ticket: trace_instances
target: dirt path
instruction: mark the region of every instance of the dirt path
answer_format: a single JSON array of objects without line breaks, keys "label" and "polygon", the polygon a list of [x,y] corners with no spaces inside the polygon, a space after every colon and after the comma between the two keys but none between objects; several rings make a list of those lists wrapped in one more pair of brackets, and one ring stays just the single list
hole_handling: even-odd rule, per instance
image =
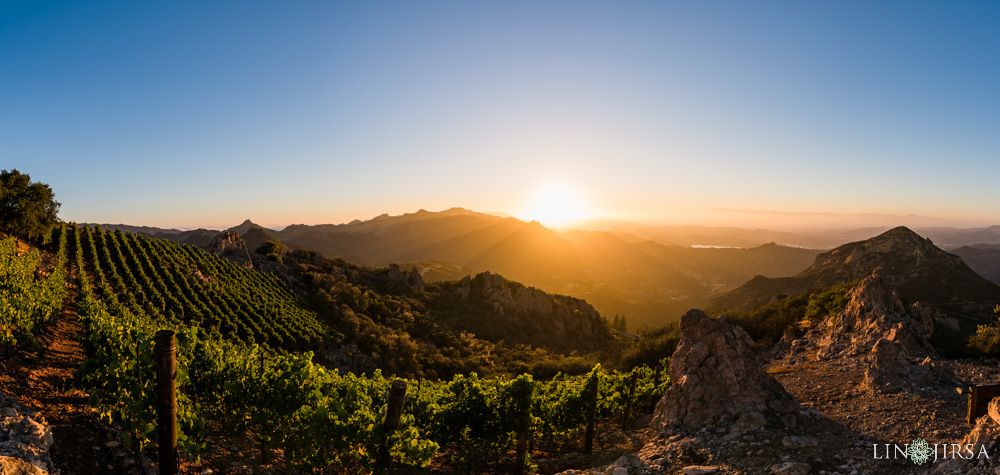
[{"label": "dirt path", "polygon": [[[67,283],[67,295],[60,313],[54,320],[40,329],[39,338],[43,351],[36,355],[23,353],[0,363],[0,391],[15,398],[18,402],[35,409],[50,427],[55,441],[49,452],[56,467],[63,475],[75,474],[126,473],[130,456],[122,450],[116,434],[99,419],[97,410],[88,404],[88,394],[82,390],[72,388],[73,372],[83,363],[85,356],[81,342],[83,331],[79,322],[75,304],[76,288]],[[75,281],[75,269],[71,269],[67,282]]]}]

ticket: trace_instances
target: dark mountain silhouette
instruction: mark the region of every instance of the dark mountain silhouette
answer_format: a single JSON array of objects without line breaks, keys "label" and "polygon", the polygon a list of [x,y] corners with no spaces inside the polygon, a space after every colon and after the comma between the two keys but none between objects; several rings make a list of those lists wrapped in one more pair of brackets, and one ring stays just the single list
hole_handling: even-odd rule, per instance
[{"label": "dark mountain silhouette", "polygon": [[226,230],[227,231],[234,232],[238,234],[242,237],[249,231],[253,229],[259,229],[264,231],[268,233],[275,233],[276,231],[268,229],[254,223],[251,220],[247,219],[244,222],[237,226],[232,227]]},{"label": "dark mountain silhouette", "polygon": [[1000,299],[1000,287],[977,274],[957,256],[946,252],[907,228],[897,227],[871,239],[846,244],[817,256],[813,265],[795,276],[775,279],[758,276],[714,301],[714,306],[719,308],[748,309],[761,305],[781,296],[797,295],[809,290],[862,279],[878,268],[891,284],[897,288],[903,300],[910,303],[918,301],[927,306],[959,314],[974,316],[988,315]]},{"label": "dark mountain silhouette", "polygon": [[247,249],[252,252],[256,250],[265,242],[269,241],[278,243],[282,242],[272,232],[262,227],[250,227],[245,232],[239,235],[245,240]]}]

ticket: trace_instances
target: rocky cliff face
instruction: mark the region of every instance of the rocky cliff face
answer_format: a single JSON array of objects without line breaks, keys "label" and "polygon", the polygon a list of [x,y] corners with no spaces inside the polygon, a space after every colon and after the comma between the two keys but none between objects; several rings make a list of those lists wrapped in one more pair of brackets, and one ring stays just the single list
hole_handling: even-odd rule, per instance
[{"label": "rocky cliff face", "polygon": [[911,312],[905,308],[896,291],[879,268],[859,283],[850,293],[850,300],[843,310],[836,315],[828,317],[813,333],[819,350],[817,356],[821,358],[830,358],[840,356],[854,356],[870,352],[879,340],[883,339],[900,345],[908,355],[913,357],[938,356],[928,341],[933,336],[934,322],[930,312],[916,311]]},{"label": "rocky cliff face", "polygon": [[236,232],[228,231],[224,231],[216,236],[208,247],[208,251],[227,258],[241,266],[251,269],[253,268],[253,261],[245,241]]},{"label": "rocky cliff face", "polygon": [[[782,352],[786,352],[790,361],[803,361],[814,351],[816,359],[827,360],[861,357],[864,363],[864,376],[860,387],[864,390],[890,394],[909,386],[929,384],[938,381],[949,381],[951,377],[936,364],[938,354],[929,341],[933,335],[936,313],[917,304],[906,309],[894,288],[885,277],[881,269],[877,269],[850,291],[850,300],[843,310],[836,315],[831,315],[808,331],[803,338],[797,339],[787,333],[777,348]],[[937,319],[944,323],[945,319],[938,314]]]},{"label": "rocky cliff face", "polygon": [[548,294],[532,287],[527,287],[519,283],[508,281],[500,275],[484,272],[471,279],[462,279],[459,292],[472,298],[478,298],[490,306],[498,315],[508,317],[522,324],[551,326],[556,335],[571,335],[575,338],[593,338],[600,327],[600,314],[586,301],[570,297]]},{"label": "rocky cliff face", "polygon": [[493,341],[503,340],[512,344],[527,344],[568,351],[594,347],[610,340],[610,333],[600,314],[586,301],[571,297],[550,294],[489,272],[483,272],[474,277],[468,276],[457,282],[440,284],[443,291],[433,305],[443,315],[449,315],[453,325],[471,332],[482,338]]},{"label": "rocky cliff face", "polygon": [[795,425],[795,412],[801,407],[782,386],[763,370],[752,350],[753,342],[747,333],[739,327],[725,323],[724,318],[712,319],[699,310],[691,310],[680,319],[681,340],[671,360],[669,372],[673,383],[656,408],[652,426],[665,430],[674,427],[698,428],[710,426],[728,425],[730,434],[736,436],[764,427],[768,420],[791,426]]},{"label": "rocky cliff face", "polygon": [[393,281],[410,286],[419,291],[425,290],[426,286],[421,274],[416,267],[413,267],[409,273],[403,272],[397,264],[390,264],[388,271],[388,278]]}]

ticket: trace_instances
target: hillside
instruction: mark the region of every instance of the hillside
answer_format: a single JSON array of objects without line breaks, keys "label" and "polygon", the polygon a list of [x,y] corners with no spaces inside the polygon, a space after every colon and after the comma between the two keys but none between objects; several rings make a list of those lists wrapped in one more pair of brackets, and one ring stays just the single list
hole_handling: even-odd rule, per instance
[{"label": "hillside", "polygon": [[713,305],[718,308],[747,309],[759,306],[780,297],[800,294],[809,290],[859,280],[870,274],[879,267],[891,284],[897,288],[902,299],[962,315],[977,316],[988,316],[1000,298],[1000,286],[987,280],[972,270],[957,256],[944,251],[905,227],[897,227],[868,240],[846,244],[817,256],[813,265],[795,276],[775,279],[758,276],[714,301]]},{"label": "hillside", "polygon": [[[695,226],[645,226],[623,223],[606,226],[607,231],[553,231],[535,222],[528,223],[514,218],[456,208],[438,212],[421,211],[397,216],[384,215],[365,221],[323,225],[292,225],[280,231],[266,229],[248,220],[229,229],[247,240],[250,251],[266,240],[272,240],[294,249],[316,250],[327,257],[341,258],[354,264],[383,267],[395,262],[408,269],[416,266],[427,282],[452,281],[488,270],[545,291],[585,299],[605,316],[625,315],[631,328],[675,321],[687,308],[708,306],[713,300],[760,275],[769,278],[792,277],[812,264],[819,251],[803,248],[825,249],[851,241],[857,242],[885,232],[885,227],[791,233],[759,229]],[[947,245],[996,241],[997,227],[983,228],[925,228],[917,231]],[[208,248],[216,234],[208,230],[186,231],[139,227],[136,232]],[[785,293],[786,283],[756,280],[755,284],[766,297]],[[982,273],[990,271],[986,261],[969,262],[972,268]],[[800,288],[792,280],[791,289]]]},{"label": "hillside", "polygon": [[687,309],[707,303],[712,296],[735,287],[759,272],[774,277],[794,274],[809,265],[817,251],[768,244],[752,249],[721,249],[666,245],[620,233],[587,231],[556,232],[539,224],[455,208],[440,212],[420,211],[399,216],[383,215],[370,220],[337,225],[294,225],[272,234],[290,247],[315,250],[328,257],[337,257],[356,264],[386,266],[392,263],[405,263],[406,267],[417,266],[429,281],[458,280],[465,276],[489,271],[549,292],[585,299],[605,316],[626,315],[631,326],[658,325],[675,320]]},{"label": "hillside", "polygon": [[952,250],[950,252],[960,257],[976,272],[995,283],[1000,284],[1000,244],[976,244],[978,245],[960,247]]},{"label": "hillside", "polygon": [[[397,266],[366,268],[324,258],[314,252],[261,246],[278,255],[250,252],[236,232],[220,233],[213,241],[214,252],[126,232],[62,224],[44,242],[28,245],[14,238],[0,238],[1,301],[14,311],[0,314],[0,388],[3,473],[69,473],[92,473],[95,460],[100,473],[150,473],[157,400],[154,340],[168,333],[176,352],[177,442],[182,474],[231,469],[237,473],[284,473],[324,468],[339,474],[379,464],[370,447],[382,425],[389,390],[406,377],[416,389],[392,450],[399,464],[419,468],[436,461],[452,466],[447,454],[457,450],[477,452],[498,439],[505,452],[515,429],[509,417],[511,398],[546,421],[549,432],[575,430],[587,422],[580,417],[559,417],[584,397],[584,381],[601,379],[602,392],[621,394],[631,373],[605,370],[583,356],[619,346],[603,318],[584,300],[548,294],[487,272],[446,284],[426,284],[416,271],[405,272]],[[639,402],[646,403],[669,384],[647,367],[641,367]],[[619,397],[598,411],[602,424],[617,426],[626,401]],[[537,382],[523,372],[540,370],[549,377],[568,368],[582,375]],[[21,472],[26,463],[40,470]],[[250,227],[248,235],[267,233]]]},{"label": "hillside", "polygon": [[[434,377],[474,371],[484,374],[512,371],[563,353],[585,353],[617,347],[605,320],[588,302],[567,296],[553,295],[488,272],[449,282],[427,283],[414,267],[407,271],[394,264],[379,268],[358,266],[339,259],[326,259],[314,251],[292,250],[277,244],[272,255],[259,254],[260,243],[244,241],[237,233],[227,231],[219,235],[210,247],[212,251],[242,266],[277,275],[301,295],[338,336],[325,341],[317,350],[320,359],[345,371],[370,371],[378,368],[396,373]],[[274,237],[261,228],[254,227],[245,232],[249,238],[270,241]],[[342,358],[347,352],[352,355],[349,363]]]}]

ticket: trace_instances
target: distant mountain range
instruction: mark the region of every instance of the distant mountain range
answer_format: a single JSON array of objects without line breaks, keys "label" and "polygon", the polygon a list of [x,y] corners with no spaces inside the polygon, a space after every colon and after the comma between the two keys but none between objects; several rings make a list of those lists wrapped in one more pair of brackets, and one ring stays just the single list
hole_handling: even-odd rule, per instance
[{"label": "distant mountain range", "polygon": [[904,227],[898,227],[870,239],[846,244],[817,256],[813,265],[793,277],[771,278],[758,276],[714,301],[713,306],[722,309],[750,309],[784,296],[796,295],[810,290],[862,279],[878,268],[882,268],[883,273],[899,292],[905,302],[917,302],[954,314],[987,318],[1000,300],[1000,286],[973,271],[959,256],[945,252],[927,239]]},{"label": "distant mountain range", "polygon": [[[452,281],[487,270],[548,292],[586,299],[605,316],[625,315],[633,328],[637,325],[656,325],[675,320],[690,307],[706,307],[715,299],[758,275],[769,278],[791,277],[810,266],[820,251],[804,247],[829,248],[849,240],[864,240],[885,230],[880,228],[859,229],[830,235],[810,235],[761,230],[691,226],[618,227],[608,231],[553,231],[536,222],[525,222],[514,218],[456,208],[439,212],[419,211],[398,216],[381,215],[367,221],[322,225],[291,225],[279,231],[261,227],[248,220],[228,230],[243,236],[251,250],[265,240],[279,240],[288,247],[315,250],[329,257],[339,257],[354,264],[385,267],[393,262],[407,268],[416,264],[427,281]],[[119,225],[103,225],[202,247],[208,246],[219,231],[200,229],[188,231]],[[970,230],[947,228],[930,228],[931,236],[952,243],[1000,241],[1000,226]]]}]

